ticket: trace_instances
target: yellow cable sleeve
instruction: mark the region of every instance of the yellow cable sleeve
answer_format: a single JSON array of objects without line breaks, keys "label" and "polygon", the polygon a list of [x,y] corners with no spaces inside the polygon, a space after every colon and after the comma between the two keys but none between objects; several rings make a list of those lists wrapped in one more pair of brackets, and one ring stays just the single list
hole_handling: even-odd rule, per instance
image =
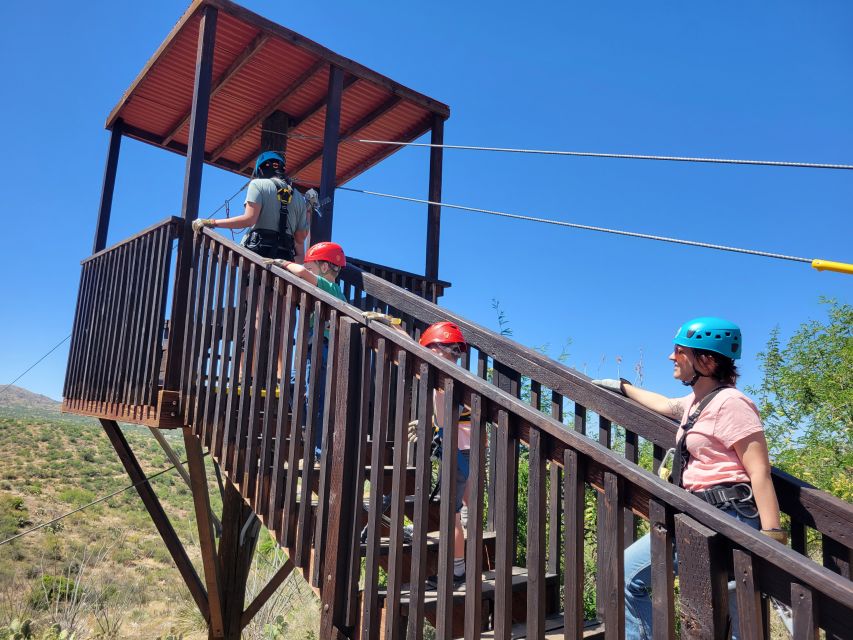
[{"label": "yellow cable sleeve", "polygon": [[814,259],[811,263],[811,266],[818,271],[824,271],[824,270],[853,275],[853,264],[830,261],[818,259]]}]

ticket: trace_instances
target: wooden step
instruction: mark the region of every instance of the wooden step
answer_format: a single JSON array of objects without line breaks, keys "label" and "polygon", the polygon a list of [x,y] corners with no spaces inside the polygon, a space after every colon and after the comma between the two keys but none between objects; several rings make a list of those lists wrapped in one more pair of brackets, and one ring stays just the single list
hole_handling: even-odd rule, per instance
[{"label": "wooden step", "polygon": [[[544,638],[547,640],[563,640],[564,636],[564,623],[563,612],[546,617]],[[604,624],[597,621],[586,621],[584,626],[582,638],[586,640],[599,640],[604,638]],[[513,626],[511,633],[511,639],[516,640],[528,639],[528,637],[525,623],[521,623]],[[493,630],[488,630],[481,633],[481,640],[494,640],[495,636]]]},{"label": "wooden step", "polygon": [[[522,625],[526,618],[527,569],[523,567],[512,567],[512,600],[513,622]],[[465,600],[466,596],[465,585],[453,591],[452,633],[453,637],[462,637],[464,633]],[[482,588],[483,612],[484,622],[494,608],[496,576],[494,570],[483,573]],[[437,590],[426,591],[424,605],[424,615],[434,627],[436,623],[438,597]],[[546,602],[557,602],[560,587],[558,574],[545,574]],[[400,611],[402,618],[407,617],[409,605],[409,590],[405,585],[401,594]],[[387,591],[379,593],[379,607],[384,607]],[[557,611],[546,611],[547,615]]]},{"label": "wooden step", "polygon": [[[439,536],[437,532],[430,532],[427,537],[426,558],[426,575],[435,575],[438,571]],[[495,532],[484,532],[483,537],[482,560],[482,566],[490,570],[493,566],[495,554],[495,546],[496,536]],[[404,544],[402,558],[402,581],[406,584],[410,579],[412,544]],[[390,542],[389,538],[383,537],[380,542],[379,553],[379,565],[387,571]],[[361,556],[366,557],[366,544],[361,544]]]}]

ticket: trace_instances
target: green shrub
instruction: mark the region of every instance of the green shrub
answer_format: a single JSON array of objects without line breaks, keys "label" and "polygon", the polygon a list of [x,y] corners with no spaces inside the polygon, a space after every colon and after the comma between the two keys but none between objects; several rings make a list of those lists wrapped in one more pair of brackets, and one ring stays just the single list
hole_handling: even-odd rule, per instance
[{"label": "green shrub", "polygon": [[57,496],[61,501],[71,504],[72,506],[79,507],[92,501],[95,497],[91,491],[78,487],[69,487],[59,492]]},{"label": "green shrub", "polygon": [[74,582],[63,576],[43,575],[41,579],[32,589],[29,598],[29,603],[32,608],[44,610],[52,603],[59,601],[67,601],[74,596],[76,586]]}]

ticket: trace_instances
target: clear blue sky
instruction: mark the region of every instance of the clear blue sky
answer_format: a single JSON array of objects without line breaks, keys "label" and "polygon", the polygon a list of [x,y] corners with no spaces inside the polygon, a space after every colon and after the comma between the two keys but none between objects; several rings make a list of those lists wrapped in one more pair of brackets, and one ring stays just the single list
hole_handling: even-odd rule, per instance
[{"label": "clear blue sky", "polygon": [[[489,3],[484,10],[465,3],[390,3],[315,2],[303,5],[262,0],[245,0],[245,6],[451,106],[447,143],[614,152],[853,163],[853,6],[849,2],[707,3]],[[553,354],[571,337],[570,363],[594,376],[615,376],[620,355],[623,376],[644,352],[647,386],[676,395],[666,358],[678,323],[695,315],[720,314],[740,323],[745,333],[744,384],[760,381],[755,359],[773,325],[787,337],[802,321],[823,316],[817,300],[822,294],[853,302],[853,277],[817,272],[804,265],[505,220],[444,209],[440,276],[454,283],[442,304],[479,323],[497,326],[489,301],[499,299],[517,339],[529,345],[550,345]],[[185,3],[162,0],[133,3],[98,1],[78,3],[3,3],[0,9],[0,121],[4,127],[0,169],[3,199],[0,250],[0,384],[7,383],[71,331],[81,260],[90,252],[108,138],[103,126],[107,114],[185,9]],[[446,151],[444,201],[803,256],[853,262],[853,172],[542,157]],[[339,192],[336,202],[334,236],[353,256],[423,272],[425,207]],[[122,147],[110,243],[180,210],[183,158],[126,139]],[[349,185],[423,198],[427,193],[428,151],[409,149],[362,175]],[[61,394],[68,344],[17,383],[57,399]],[[202,212],[210,212],[243,183],[239,177],[207,167],[203,178]]]}]

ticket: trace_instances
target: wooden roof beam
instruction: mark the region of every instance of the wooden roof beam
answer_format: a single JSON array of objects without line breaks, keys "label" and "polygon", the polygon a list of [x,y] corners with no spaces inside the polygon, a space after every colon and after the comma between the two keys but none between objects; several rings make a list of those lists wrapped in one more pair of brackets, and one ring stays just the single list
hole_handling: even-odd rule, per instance
[{"label": "wooden roof beam", "polygon": [[[326,95],[309,108],[302,116],[296,119],[292,119],[290,129],[292,131],[300,125],[319,113],[326,108],[327,104],[328,96]],[[253,165],[256,158],[262,150],[258,150],[241,161],[239,165],[242,171]],[[343,92],[360,79],[353,76],[348,76],[344,78],[343,87]]]},{"label": "wooden roof beam", "polygon": [[[253,40],[235,59],[232,63],[217,80],[211,90],[210,99],[212,100],[216,95],[263,47],[270,38],[269,34],[263,33],[259,33]],[[188,122],[191,116],[191,110],[188,110],[177,122],[163,139],[162,144],[167,146],[179,132]]]},{"label": "wooden roof beam", "polygon": [[[351,136],[363,129],[380,117],[394,108],[404,100],[398,96],[392,96],[377,108],[362,118],[346,130],[340,134],[339,138],[342,140]],[[299,173],[304,170],[314,162],[322,157],[322,148],[314,153],[299,166],[288,174],[295,180]]]},{"label": "wooden roof beam", "polygon": [[310,67],[292,84],[279,94],[250,119],[210,154],[211,162],[217,162],[222,155],[245,135],[261,123],[266,118],[278,109],[279,105],[290,96],[301,88],[318,72],[326,66],[326,61],[320,59]]},{"label": "wooden roof beam", "polygon": [[218,6],[226,13],[250,24],[306,51],[323,59],[326,63],[339,67],[349,74],[371,82],[446,119],[450,116],[450,110],[447,105],[403,85],[363,65],[336,53],[321,45],[281,25],[275,23],[229,0],[200,0],[206,3]]}]

